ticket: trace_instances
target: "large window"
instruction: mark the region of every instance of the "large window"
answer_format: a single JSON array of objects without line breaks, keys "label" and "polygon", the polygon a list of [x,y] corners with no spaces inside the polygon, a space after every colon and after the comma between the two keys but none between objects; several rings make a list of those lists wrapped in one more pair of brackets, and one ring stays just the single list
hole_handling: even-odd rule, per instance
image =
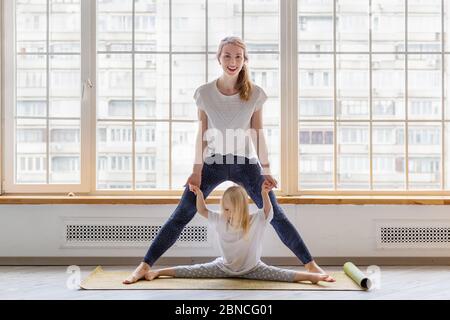
[{"label": "large window", "polygon": [[[97,161],[105,162],[105,166],[98,166],[96,186],[98,190],[125,189],[131,190],[164,189],[173,190],[182,189],[194,161],[194,145],[197,129],[197,109],[193,100],[193,93],[197,87],[218,77],[220,72],[215,53],[221,39],[227,35],[238,35],[245,39],[251,52],[250,64],[253,81],[265,89],[270,98],[266,108],[267,129],[271,146],[271,157],[277,175],[280,157],[278,148],[279,130],[279,44],[278,20],[279,16],[278,1],[227,1],[223,0],[193,1],[176,0],[168,1],[142,0],[97,0],[97,129],[105,133],[106,139],[97,142]],[[155,165],[142,167],[139,161],[150,157]],[[124,164],[118,171],[112,160],[124,158]],[[153,132],[141,139],[139,132]],[[261,29],[262,25],[270,27],[270,34]]]},{"label": "large window", "polygon": [[446,190],[450,189],[448,101],[447,79],[448,43],[449,1],[433,0],[299,0],[298,5],[298,112],[299,154],[298,189],[304,192],[345,191],[428,191]]},{"label": "large window", "polygon": [[[220,70],[215,54],[220,40],[229,35],[236,35],[244,38],[250,51],[250,64],[252,81],[264,88],[269,97],[265,110],[265,126],[274,176],[280,180],[280,86],[279,0],[160,0],[72,0],[20,0],[8,2],[7,10],[15,17],[14,41],[18,50],[9,54],[18,83],[11,91],[9,114],[13,113],[14,128],[9,128],[11,136],[18,145],[8,145],[12,151],[8,164],[13,173],[8,176],[7,191],[49,191],[53,189],[59,191],[79,190],[96,193],[181,190],[192,168],[195,153],[194,144],[197,131],[197,110],[192,96],[197,87],[220,76]],[[90,176],[86,181],[82,181],[83,168],[89,168]],[[86,139],[82,139],[82,127],[90,132]],[[89,68],[84,78],[83,68]],[[80,111],[85,103],[84,113]]]},{"label": "large window", "polygon": [[5,7],[15,12],[14,19],[8,16],[7,30],[15,31],[14,41],[8,49],[7,55],[13,63],[8,67],[14,71],[5,77],[11,89],[6,110],[8,131],[5,133],[10,146],[5,154],[10,156],[7,160],[6,175],[9,189],[15,190],[14,186],[29,186],[22,190],[31,191],[37,190],[38,186],[47,186],[46,190],[58,190],[56,185],[81,185],[81,80],[81,0],[64,1],[50,0],[18,0],[8,3]]},{"label": "large window", "polygon": [[273,175],[279,180],[281,194],[366,193],[444,193],[450,189],[450,123],[448,82],[450,1],[440,0],[82,0],[4,0],[5,43],[4,99],[5,131],[4,162],[5,192],[86,192],[92,194],[179,194],[192,168],[197,122],[197,110],[192,96],[198,86],[219,77],[221,71],[215,56],[220,39],[229,35],[242,36],[250,51],[250,67],[252,80],[264,89],[269,97],[264,109],[264,123]]}]

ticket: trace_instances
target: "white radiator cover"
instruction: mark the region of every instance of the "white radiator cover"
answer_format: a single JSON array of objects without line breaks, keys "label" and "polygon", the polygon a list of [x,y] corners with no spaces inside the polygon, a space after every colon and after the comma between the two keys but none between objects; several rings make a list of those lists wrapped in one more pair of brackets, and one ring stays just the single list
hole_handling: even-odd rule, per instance
[{"label": "white radiator cover", "polygon": [[377,238],[377,247],[380,248],[392,249],[396,248],[425,249],[441,248],[442,249],[450,249],[450,224],[449,220],[429,219],[431,220],[401,220],[397,221],[393,220],[378,221],[376,230]]},{"label": "white radiator cover", "polygon": [[[155,205],[151,206],[131,205],[0,205],[0,257],[140,257],[144,255],[155,233],[171,214],[176,206],[172,205]],[[286,215],[299,231],[314,257],[450,257],[448,230],[450,230],[450,207],[444,206],[368,205],[364,206],[348,205],[283,205]],[[197,214],[185,231],[183,237],[166,253],[164,257],[209,257],[218,255],[218,251],[212,231],[207,228],[206,220]],[[266,233],[263,245],[263,255],[269,257],[293,257],[292,253],[280,241],[273,228],[269,227]],[[251,210],[257,208],[252,204]]]},{"label": "white radiator cover", "polygon": [[[71,248],[87,247],[91,248],[106,247],[147,247],[156,237],[162,226],[163,225],[151,225],[144,222],[129,224],[125,224],[112,218],[109,223],[95,222],[89,220],[91,219],[82,218],[75,222],[66,222],[63,228],[64,247]],[[176,246],[193,247],[206,247],[211,246],[211,236],[206,225],[188,225],[183,230],[175,244]]]}]

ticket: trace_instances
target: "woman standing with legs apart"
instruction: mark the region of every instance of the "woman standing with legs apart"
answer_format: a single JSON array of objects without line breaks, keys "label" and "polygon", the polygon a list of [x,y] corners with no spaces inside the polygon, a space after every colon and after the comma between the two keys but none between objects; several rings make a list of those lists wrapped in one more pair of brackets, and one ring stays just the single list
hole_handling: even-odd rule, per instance
[{"label": "woman standing with legs apart", "polygon": [[[193,186],[200,188],[205,198],[219,185],[227,180],[243,186],[258,208],[263,208],[263,201],[260,190],[265,181],[272,188],[277,186],[277,181],[271,176],[267,148],[263,131],[263,116],[262,107],[268,97],[260,87],[251,83],[249,75],[247,48],[239,37],[227,37],[221,41],[217,55],[218,60],[223,70],[221,77],[198,88],[194,95],[198,109],[199,125],[193,170],[185,185],[185,189],[179,204],[169,219],[161,229],[151,245],[142,262],[130,276],[124,280],[124,284],[130,284],[144,278],[158,258],[175,243],[183,229],[192,219],[197,211]],[[309,272],[325,274],[313,259],[300,235],[284,214],[282,207],[278,204],[274,192],[270,191],[269,196],[273,209],[273,218],[270,222],[283,242],[299,259]],[[335,281],[330,276],[327,281]]]}]

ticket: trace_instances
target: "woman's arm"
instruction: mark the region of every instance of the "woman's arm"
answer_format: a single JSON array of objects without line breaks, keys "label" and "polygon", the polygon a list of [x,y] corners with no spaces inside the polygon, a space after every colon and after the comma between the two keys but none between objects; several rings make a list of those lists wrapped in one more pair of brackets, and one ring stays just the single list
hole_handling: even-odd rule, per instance
[{"label": "woman's arm", "polygon": [[252,135],[252,140],[257,152],[259,159],[264,170],[264,174],[270,175],[270,165],[268,157],[268,151],[264,133],[263,128],[263,110],[261,109],[253,113],[251,120],[251,129],[253,130]]},{"label": "woman's arm", "polygon": [[204,135],[208,128],[208,118],[205,112],[201,110],[198,110],[198,120],[199,122],[197,135],[196,140],[195,157],[193,169],[193,173],[201,173],[203,165],[203,155],[204,151],[207,146],[207,141],[203,140]]},{"label": "woman's arm", "polygon": [[201,183],[201,176],[203,165],[203,155],[204,151],[207,146],[207,141],[204,141],[203,137],[208,128],[208,120],[207,116],[205,112],[199,109],[198,114],[198,118],[199,122],[196,140],[195,149],[194,161],[192,174],[190,175],[185,184],[184,187],[191,185],[195,185],[200,187]]},{"label": "woman's arm", "polygon": [[266,176],[266,180],[270,182],[273,187],[277,187],[277,182],[271,175],[270,165],[268,157],[268,150],[263,129],[263,112],[261,108],[260,110],[253,113],[251,121],[251,128],[253,131],[251,135],[253,143],[257,151],[258,157],[260,161],[262,168],[262,174]]}]

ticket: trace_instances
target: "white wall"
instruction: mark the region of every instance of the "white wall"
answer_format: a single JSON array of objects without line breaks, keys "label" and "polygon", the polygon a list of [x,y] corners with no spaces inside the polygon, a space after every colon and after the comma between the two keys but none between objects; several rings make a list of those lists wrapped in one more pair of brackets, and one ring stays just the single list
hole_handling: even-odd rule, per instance
[{"label": "white wall", "polygon": [[[142,257],[145,253],[148,245],[134,246],[83,247],[79,248],[65,247],[64,228],[64,221],[86,221],[105,224],[119,222],[123,223],[156,224],[163,224],[174,208],[174,205],[143,206],[83,205],[51,205],[33,206],[5,205],[0,207],[0,257]],[[450,226],[449,206],[397,206],[371,205],[363,206],[341,205],[284,205],[285,212],[300,232],[315,257],[450,257],[450,247],[448,243],[440,248],[424,248],[378,249],[375,235],[378,222],[407,223],[416,222],[428,224],[433,223]],[[212,244],[205,247],[193,247],[173,246],[164,257],[210,257],[218,254],[217,248]],[[281,243],[273,229],[269,227],[264,244],[264,257],[293,257],[292,253]],[[190,225],[205,225],[205,220],[197,214]]]}]

